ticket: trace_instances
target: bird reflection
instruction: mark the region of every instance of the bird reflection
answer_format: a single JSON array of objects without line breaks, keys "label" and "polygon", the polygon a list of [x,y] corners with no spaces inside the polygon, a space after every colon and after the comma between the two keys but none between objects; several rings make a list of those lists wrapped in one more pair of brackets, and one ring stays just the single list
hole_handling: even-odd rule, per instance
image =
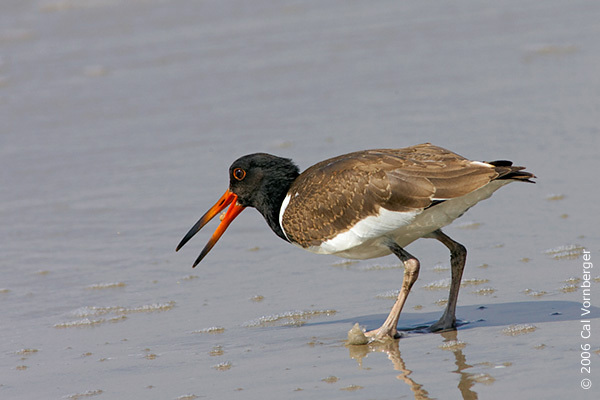
[{"label": "bird reflection", "polygon": [[[455,358],[455,364],[458,369],[451,371],[460,375],[460,379],[458,384],[458,388],[464,400],[474,400],[478,399],[477,393],[471,389],[475,383],[473,373],[463,372],[467,369],[472,368],[472,365],[467,364],[465,355],[463,353],[462,348],[457,348],[453,351]],[[441,336],[444,337],[444,343],[457,341],[457,332],[456,330],[441,332]]]},{"label": "bird reflection", "polygon": [[362,369],[362,359],[372,352],[382,352],[388,355],[388,359],[392,362],[394,369],[401,372],[397,377],[400,380],[404,381],[410,387],[414,394],[414,398],[417,400],[426,400],[431,399],[428,392],[424,389],[422,385],[414,381],[409,375],[413,372],[407,368],[403,359],[402,359],[398,344],[399,340],[387,340],[383,342],[372,342],[366,345],[352,345],[348,346],[350,357],[356,360]]},{"label": "bird reflection", "polygon": [[[425,388],[410,376],[413,371],[408,368],[401,355],[398,340],[387,340],[382,342],[372,342],[366,345],[347,345],[350,357],[357,361],[358,365],[362,368],[362,361],[369,353],[376,352],[381,352],[386,354],[388,358],[392,363],[394,370],[401,372],[396,378],[407,384],[414,394],[414,400],[427,400],[432,398]],[[476,381],[476,374],[465,371],[474,366],[467,363],[461,346],[454,346],[447,348],[454,353],[456,369],[451,372],[459,374],[459,381],[457,387],[461,395],[463,400],[478,400],[478,394],[472,389]],[[457,330],[442,332],[443,343],[449,343],[457,341]]]}]

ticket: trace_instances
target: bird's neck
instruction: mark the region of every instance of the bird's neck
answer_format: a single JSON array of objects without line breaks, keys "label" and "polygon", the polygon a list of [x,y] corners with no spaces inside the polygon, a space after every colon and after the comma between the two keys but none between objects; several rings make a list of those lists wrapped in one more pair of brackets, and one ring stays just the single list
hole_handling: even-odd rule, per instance
[{"label": "bird's neck", "polygon": [[279,220],[279,214],[281,203],[281,201],[276,209],[272,210],[265,214],[263,214],[267,223],[274,233],[285,241],[289,241],[283,231],[280,225]]},{"label": "bird's neck", "polygon": [[283,178],[281,177],[275,182],[271,183],[267,182],[264,188],[263,195],[260,202],[254,205],[261,214],[262,214],[270,228],[272,229],[275,234],[284,240],[289,241],[283,231],[279,221],[280,210],[283,202],[292,184],[299,174],[297,171],[293,171],[288,175]]}]

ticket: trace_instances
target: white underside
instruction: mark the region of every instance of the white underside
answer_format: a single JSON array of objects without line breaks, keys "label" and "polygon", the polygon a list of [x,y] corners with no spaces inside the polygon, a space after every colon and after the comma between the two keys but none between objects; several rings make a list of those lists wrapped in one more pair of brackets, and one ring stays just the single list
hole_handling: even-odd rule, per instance
[{"label": "white underside", "polygon": [[[480,201],[488,198],[500,187],[512,181],[509,180],[493,181],[479,189],[464,196],[446,201],[428,209],[411,212],[396,212],[381,208],[378,216],[371,216],[359,222],[350,229],[325,242],[320,245],[307,248],[309,251],[320,254],[331,254],[345,258],[358,259],[366,259],[384,256],[391,253],[387,244],[390,240],[403,247],[424,236],[451,223]],[[280,224],[285,209],[289,203],[289,194],[282,204],[280,212]]]}]

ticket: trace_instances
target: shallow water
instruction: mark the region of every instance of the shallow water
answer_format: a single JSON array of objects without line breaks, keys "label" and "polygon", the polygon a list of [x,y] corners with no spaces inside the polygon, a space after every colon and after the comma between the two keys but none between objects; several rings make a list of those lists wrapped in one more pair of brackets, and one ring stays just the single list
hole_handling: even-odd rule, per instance
[{"label": "shallow water", "polygon": [[[486,5],[463,1],[431,4],[396,2],[282,2],[119,0],[4,0],[0,17],[0,253],[0,355],[0,397],[24,399],[55,398],[328,398],[446,398],[595,398],[600,387],[598,333],[599,272],[591,274],[592,375],[581,374],[582,249],[590,250],[594,261],[599,253],[597,166],[599,142],[600,4],[585,1],[503,2]],[[422,334],[409,330],[436,320],[443,310],[449,272],[447,250],[433,241],[421,240],[408,247],[421,260],[422,270],[399,323],[406,333],[397,345],[344,347],[347,332],[356,322],[372,330],[384,320],[402,279],[394,257],[353,263],[303,252],[277,239],[254,210],[245,211],[197,269],[189,269],[215,225],[211,225],[177,254],[173,249],[194,222],[226,189],[228,164],[243,153],[265,151],[292,158],[303,168],[330,156],[364,148],[401,147],[428,141],[477,160],[511,159],[539,176],[537,185],[511,184],[473,209],[445,232],[468,247],[469,255],[457,315],[464,323],[456,333]],[[580,380],[589,377],[593,388],[581,390]]]}]

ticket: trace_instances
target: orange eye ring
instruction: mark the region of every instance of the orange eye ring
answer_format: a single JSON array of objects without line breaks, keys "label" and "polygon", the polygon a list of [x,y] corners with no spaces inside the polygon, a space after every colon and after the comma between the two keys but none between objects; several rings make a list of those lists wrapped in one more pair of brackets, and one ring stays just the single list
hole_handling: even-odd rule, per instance
[{"label": "orange eye ring", "polygon": [[236,180],[240,181],[244,179],[246,175],[246,171],[240,168],[235,168],[233,171],[233,176]]}]

